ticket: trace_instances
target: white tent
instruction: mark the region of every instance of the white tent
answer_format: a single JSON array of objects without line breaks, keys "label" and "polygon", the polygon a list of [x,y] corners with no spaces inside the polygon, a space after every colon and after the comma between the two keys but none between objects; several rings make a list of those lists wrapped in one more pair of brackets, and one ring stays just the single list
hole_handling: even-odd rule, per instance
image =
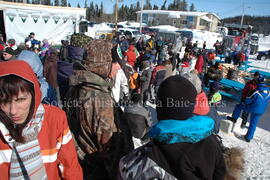
[{"label": "white tent", "polygon": [[16,40],[17,44],[23,42],[30,32],[34,32],[36,35],[36,39],[40,40],[47,39],[51,42],[55,44],[59,44],[62,39],[66,39],[69,35],[73,34],[78,26],[79,21],[85,17],[85,9],[83,8],[58,7],[41,5],[37,5],[18,3],[13,3],[0,1],[0,10],[3,11],[3,17],[5,28],[6,35],[7,39],[12,38]]}]

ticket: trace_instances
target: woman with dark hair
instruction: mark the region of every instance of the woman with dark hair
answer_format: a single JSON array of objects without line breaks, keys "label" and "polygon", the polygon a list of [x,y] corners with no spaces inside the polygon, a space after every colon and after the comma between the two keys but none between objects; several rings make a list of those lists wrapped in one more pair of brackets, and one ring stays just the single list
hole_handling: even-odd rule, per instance
[{"label": "woman with dark hair", "polygon": [[1,178],[6,179],[82,179],[82,171],[77,159],[77,156],[73,142],[71,133],[68,126],[65,113],[57,107],[41,104],[41,95],[40,86],[36,76],[29,65],[23,61],[16,61],[0,62],[0,149],[0,166]]}]

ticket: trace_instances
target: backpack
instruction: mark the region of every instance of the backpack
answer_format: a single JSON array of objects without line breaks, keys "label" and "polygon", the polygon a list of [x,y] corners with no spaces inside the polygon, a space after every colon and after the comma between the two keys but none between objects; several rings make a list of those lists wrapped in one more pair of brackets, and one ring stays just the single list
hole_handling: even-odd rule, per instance
[{"label": "backpack", "polygon": [[153,142],[149,142],[149,143],[136,149],[127,155],[121,158],[119,164],[118,174],[117,179],[120,180],[157,180],[155,179],[162,180],[177,180],[177,178],[173,176],[173,174],[168,163],[166,159],[157,145]]},{"label": "backpack", "polygon": [[84,48],[91,40],[92,39],[88,36],[83,34],[76,33],[72,35],[71,34],[71,38],[70,45],[76,47]]}]

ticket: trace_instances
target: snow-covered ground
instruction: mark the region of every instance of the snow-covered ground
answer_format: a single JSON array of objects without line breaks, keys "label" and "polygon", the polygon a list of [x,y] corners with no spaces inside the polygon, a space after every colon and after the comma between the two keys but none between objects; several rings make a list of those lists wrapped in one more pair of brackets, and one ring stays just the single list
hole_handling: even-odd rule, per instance
[{"label": "snow-covered ground", "polygon": [[258,50],[261,51],[269,50],[270,48],[270,35],[260,38],[259,39],[259,46]]},{"label": "snow-covered ground", "polygon": [[[267,110],[260,120],[257,127],[254,138],[251,142],[247,143],[243,138],[247,131],[247,128],[241,130],[240,125],[242,120],[240,117],[234,127],[233,131],[229,134],[220,131],[219,135],[223,138],[223,142],[225,146],[230,147],[239,147],[244,150],[245,162],[245,166],[243,176],[243,180],[270,180],[270,106],[268,106]],[[230,116],[232,113],[234,108],[237,103],[236,101],[229,99],[223,98],[225,106],[218,112],[222,119],[226,119],[226,116]],[[267,68],[265,65],[269,62],[267,61],[263,61],[255,60],[255,56],[250,56],[251,65],[256,66],[262,68],[256,68],[256,69],[260,69],[264,71],[270,72],[270,67]],[[148,104],[149,109],[151,112],[153,120],[153,123],[157,122],[156,115],[155,106],[152,104]],[[247,69],[250,70],[255,69],[255,67]]]},{"label": "snow-covered ground", "polygon": [[[270,135],[270,106],[268,106],[267,110],[258,123],[254,138],[249,144],[243,140],[243,135],[245,135],[247,131],[247,128],[243,129],[240,128],[242,118],[239,118],[236,124],[232,133],[228,134],[220,132],[221,137],[223,137],[224,144],[229,147],[235,147],[235,146],[243,148],[245,155],[245,170],[243,179],[252,180],[254,179],[259,180],[270,180],[270,139],[269,141]],[[250,70],[255,69],[259,69],[263,71],[270,72],[270,68],[269,59],[265,61],[256,60],[255,56],[250,56],[251,66],[256,66],[256,68],[252,67],[247,69]],[[226,107],[219,112],[221,116],[225,119],[227,115],[231,115],[236,104],[233,100],[225,99]]]}]

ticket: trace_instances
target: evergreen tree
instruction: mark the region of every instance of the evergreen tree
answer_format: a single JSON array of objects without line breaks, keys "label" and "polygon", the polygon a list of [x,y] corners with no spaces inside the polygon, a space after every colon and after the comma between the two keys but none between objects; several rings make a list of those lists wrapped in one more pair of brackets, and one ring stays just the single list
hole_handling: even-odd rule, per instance
[{"label": "evergreen tree", "polygon": [[193,3],[192,3],[190,7],[190,11],[195,11],[195,7]]},{"label": "evergreen tree", "polygon": [[150,2],[150,0],[146,0],[146,3],[144,7],[145,10],[152,10],[152,6]]},{"label": "evergreen tree", "polygon": [[137,1],[136,5],[136,9],[135,7],[136,11],[139,11],[141,9],[140,4],[140,3],[141,2]]},{"label": "evergreen tree", "polygon": [[129,19],[130,20],[136,20],[136,8],[132,3],[131,5],[128,12],[130,12]]},{"label": "evergreen tree", "polygon": [[160,8],[156,5],[154,5],[153,8],[153,10],[158,10]]},{"label": "evergreen tree", "polygon": [[32,4],[40,4],[40,0],[32,0]]},{"label": "evergreen tree", "polygon": [[164,0],[164,2],[162,6],[161,5],[161,10],[167,10],[166,7],[167,0]]},{"label": "evergreen tree", "polygon": [[93,17],[99,17],[99,8],[97,4],[95,4],[95,8],[94,13],[95,11],[95,16]]},{"label": "evergreen tree", "polygon": [[85,0],[84,7],[85,8],[87,8],[87,0]]},{"label": "evergreen tree", "polygon": [[101,2],[100,9],[100,17],[102,17],[104,13],[103,10],[104,12],[103,2]]},{"label": "evergreen tree", "polygon": [[181,3],[181,4],[180,8],[181,6],[180,10],[183,11],[187,11],[187,7],[188,5],[186,1],[187,0],[183,0]]},{"label": "evergreen tree", "polygon": [[59,6],[59,0],[54,0],[54,6]]},{"label": "evergreen tree", "polygon": [[42,4],[45,5],[50,5],[51,4],[50,0],[42,0]]},{"label": "evergreen tree", "polygon": [[71,7],[71,5],[72,4],[68,3],[68,7]]},{"label": "evergreen tree", "polygon": [[95,10],[93,0],[90,4],[89,8],[88,9],[88,13],[87,20],[93,20],[93,19],[95,15]]},{"label": "evergreen tree", "polygon": [[67,0],[61,0],[61,5],[62,7],[66,7],[67,5]]},{"label": "evergreen tree", "polygon": [[81,8],[79,2],[77,5],[77,8]]}]

